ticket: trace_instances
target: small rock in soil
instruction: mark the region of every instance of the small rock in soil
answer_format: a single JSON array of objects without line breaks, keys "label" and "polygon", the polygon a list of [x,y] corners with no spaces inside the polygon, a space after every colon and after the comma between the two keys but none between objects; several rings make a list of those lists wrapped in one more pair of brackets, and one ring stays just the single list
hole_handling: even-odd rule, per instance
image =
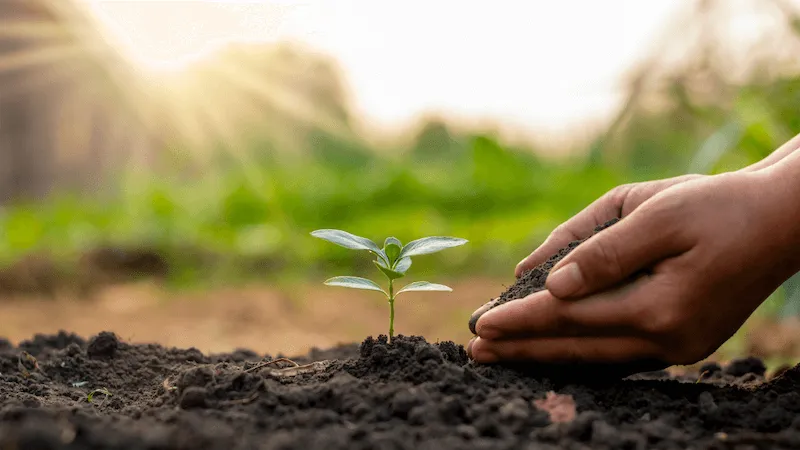
[{"label": "small rock in soil", "polygon": [[754,357],[748,357],[746,358],[733,360],[724,370],[725,374],[736,377],[740,377],[750,373],[760,376],[764,375],[766,371],[766,367],[761,359]]},{"label": "small rock in soil", "polygon": [[179,406],[184,409],[201,408],[205,407],[207,394],[206,389],[202,387],[190,386],[181,393]]},{"label": "small rock in soil", "polygon": [[723,369],[721,367],[718,363],[711,361],[713,362],[707,362],[701,365],[699,372],[702,376],[708,376],[719,372]]},{"label": "small rock in soil", "polygon": [[104,331],[90,339],[87,350],[87,354],[89,357],[94,359],[99,358],[110,358],[114,356],[119,346],[119,341],[117,337],[114,333]]},{"label": "small rock in soil", "polygon": [[179,393],[190,387],[204,387],[213,382],[215,377],[213,368],[207,366],[201,366],[184,371],[178,381],[177,386]]}]

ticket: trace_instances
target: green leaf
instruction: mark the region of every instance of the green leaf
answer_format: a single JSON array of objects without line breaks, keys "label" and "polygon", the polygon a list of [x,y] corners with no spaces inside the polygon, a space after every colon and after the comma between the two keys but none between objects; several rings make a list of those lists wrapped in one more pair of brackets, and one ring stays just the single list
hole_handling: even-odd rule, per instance
[{"label": "green leaf", "polygon": [[383,251],[374,242],[369,239],[354,235],[350,233],[341,230],[327,229],[312,231],[311,235],[318,238],[323,239],[349,249],[362,250],[368,250],[377,254],[378,255],[383,255]]},{"label": "green leaf", "polygon": [[394,237],[387,237],[384,243],[384,247],[385,247],[390,244],[394,244],[401,248],[403,247],[402,242],[398,239]]},{"label": "green leaf", "polygon": [[404,277],[406,275],[405,274],[385,267],[379,262],[378,261],[374,261],[375,265],[390,279],[392,280]]},{"label": "green leaf", "polygon": [[410,257],[402,257],[404,258],[398,260],[393,269],[394,271],[405,274],[410,267],[412,263],[412,261]]},{"label": "green leaf", "polygon": [[364,278],[351,276],[339,276],[327,280],[323,283],[330,286],[336,286],[357,289],[378,291],[383,293],[388,296],[384,290],[373,281]]},{"label": "green leaf", "polygon": [[449,237],[426,237],[411,242],[404,247],[401,252],[400,258],[410,256],[429,254],[437,252],[444,249],[462,245],[468,242],[467,240],[459,238]]},{"label": "green leaf", "polygon": [[377,256],[380,263],[382,265],[385,267],[389,268],[392,264],[389,260],[389,259],[385,252],[382,249],[377,252],[370,251]]},{"label": "green leaf", "polygon": [[398,239],[393,237],[390,237],[385,240],[384,247],[384,251],[388,259],[390,264],[394,264],[402,249],[402,243]]},{"label": "green leaf", "polygon": [[419,291],[439,291],[452,292],[452,289],[450,287],[440,284],[431,283],[426,281],[417,281],[419,282],[414,282],[407,285],[398,291],[397,294],[404,292]]}]

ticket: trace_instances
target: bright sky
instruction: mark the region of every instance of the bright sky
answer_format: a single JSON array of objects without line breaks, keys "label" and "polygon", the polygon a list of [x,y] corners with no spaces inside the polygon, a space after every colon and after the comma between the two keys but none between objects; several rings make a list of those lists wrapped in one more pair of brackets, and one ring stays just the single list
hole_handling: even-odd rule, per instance
[{"label": "bright sky", "polygon": [[168,68],[209,51],[222,42],[233,40],[279,41],[295,40],[333,56],[339,61],[353,97],[354,107],[369,124],[390,128],[406,125],[420,114],[433,111],[464,119],[488,118],[530,130],[542,130],[557,133],[583,121],[602,117],[618,106],[620,75],[647,52],[671,17],[687,0],[506,0],[480,1],[456,0],[282,0],[207,2],[187,0],[89,0],[131,56],[154,67]]}]

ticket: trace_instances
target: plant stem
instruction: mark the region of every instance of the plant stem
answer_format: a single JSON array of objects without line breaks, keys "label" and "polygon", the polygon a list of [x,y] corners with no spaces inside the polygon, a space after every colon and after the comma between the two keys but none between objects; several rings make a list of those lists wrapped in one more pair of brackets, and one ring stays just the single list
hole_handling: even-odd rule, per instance
[{"label": "plant stem", "polygon": [[394,315],[395,317],[394,305],[395,295],[394,297],[393,281],[391,278],[388,283],[389,299],[390,312],[389,333],[389,343],[392,340],[394,332]]}]

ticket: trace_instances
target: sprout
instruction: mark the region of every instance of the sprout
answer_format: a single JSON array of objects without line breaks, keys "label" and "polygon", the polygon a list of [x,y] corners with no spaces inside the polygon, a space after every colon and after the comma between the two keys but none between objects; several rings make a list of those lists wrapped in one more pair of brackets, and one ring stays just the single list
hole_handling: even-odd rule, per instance
[{"label": "sprout", "polygon": [[356,250],[367,250],[376,257],[375,266],[388,278],[388,289],[384,290],[381,286],[369,279],[352,276],[340,276],[328,279],[325,283],[327,285],[382,292],[387,297],[390,308],[389,329],[389,340],[394,336],[394,303],[397,295],[404,292],[419,291],[453,291],[448,286],[422,281],[413,282],[395,291],[394,281],[405,276],[412,263],[411,257],[434,253],[445,249],[462,245],[469,242],[465,239],[450,237],[426,237],[411,242],[404,246],[397,238],[391,237],[386,239],[382,248],[369,239],[357,236],[342,230],[324,229],[311,232],[312,236],[323,239],[346,248]]},{"label": "sprout", "polygon": [[101,388],[91,391],[87,396],[87,402],[92,403],[95,395],[100,394],[104,395],[106,399],[107,398],[112,396],[111,392],[106,388]]}]

